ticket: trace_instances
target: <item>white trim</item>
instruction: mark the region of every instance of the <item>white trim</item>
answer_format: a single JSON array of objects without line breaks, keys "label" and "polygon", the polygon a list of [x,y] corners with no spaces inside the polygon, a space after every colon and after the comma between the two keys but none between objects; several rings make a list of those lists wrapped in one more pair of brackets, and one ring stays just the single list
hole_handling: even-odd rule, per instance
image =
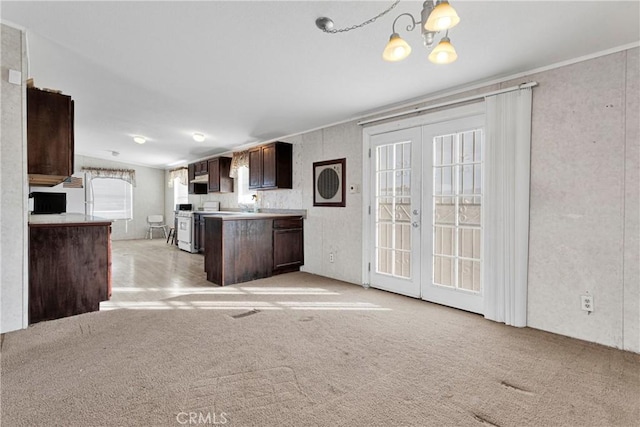
[{"label": "white trim", "polygon": [[473,116],[485,113],[484,96],[472,104],[447,109],[417,116],[397,120],[392,122],[388,122],[363,128],[363,134],[369,136],[382,133],[398,130],[411,127],[428,125],[440,122],[448,121],[466,117]]},{"label": "white trim", "polygon": [[491,96],[537,86],[538,82],[530,82],[503,89],[453,100],[441,103],[418,108],[418,107],[411,110],[403,111],[392,114],[358,122],[357,124],[361,126],[389,119],[400,117],[411,114],[419,113],[435,109],[478,100]]}]

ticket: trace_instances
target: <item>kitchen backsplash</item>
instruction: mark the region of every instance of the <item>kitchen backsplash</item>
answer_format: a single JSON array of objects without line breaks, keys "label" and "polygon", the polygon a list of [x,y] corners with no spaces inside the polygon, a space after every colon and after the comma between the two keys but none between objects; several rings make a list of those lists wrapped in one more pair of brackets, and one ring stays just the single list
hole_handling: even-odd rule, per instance
[{"label": "kitchen backsplash", "polygon": [[[257,191],[258,199],[257,203],[259,208],[266,209],[303,209],[303,203],[302,190],[295,189],[289,190],[282,189],[280,190]],[[238,202],[238,197],[236,192],[232,193],[222,194],[189,195],[189,203],[193,204],[195,208],[201,207],[205,201],[219,201],[221,205],[221,210],[232,209],[238,209],[242,208]]]}]

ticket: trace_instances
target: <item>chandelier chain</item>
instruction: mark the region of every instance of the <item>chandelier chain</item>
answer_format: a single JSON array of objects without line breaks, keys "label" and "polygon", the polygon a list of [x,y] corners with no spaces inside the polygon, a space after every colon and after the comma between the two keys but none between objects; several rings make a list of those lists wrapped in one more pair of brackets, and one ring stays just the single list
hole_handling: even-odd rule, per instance
[{"label": "chandelier chain", "polygon": [[363,27],[374,22],[379,18],[383,16],[388,13],[396,7],[401,0],[396,0],[391,6],[382,12],[375,16],[360,24],[338,29],[330,29],[322,28],[322,32],[334,34],[339,33],[346,32]]}]

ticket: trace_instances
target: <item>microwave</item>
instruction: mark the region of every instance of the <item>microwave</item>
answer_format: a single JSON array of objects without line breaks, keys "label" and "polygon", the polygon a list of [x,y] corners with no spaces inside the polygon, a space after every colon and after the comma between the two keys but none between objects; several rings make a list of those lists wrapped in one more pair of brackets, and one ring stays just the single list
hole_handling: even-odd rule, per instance
[{"label": "microwave", "polygon": [[29,194],[29,198],[33,198],[33,209],[32,214],[56,214],[65,213],[67,204],[66,197],[66,193],[44,192],[33,192]]},{"label": "microwave", "polygon": [[175,211],[192,211],[193,209],[193,208],[192,204],[188,203],[189,204],[176,204]]}]

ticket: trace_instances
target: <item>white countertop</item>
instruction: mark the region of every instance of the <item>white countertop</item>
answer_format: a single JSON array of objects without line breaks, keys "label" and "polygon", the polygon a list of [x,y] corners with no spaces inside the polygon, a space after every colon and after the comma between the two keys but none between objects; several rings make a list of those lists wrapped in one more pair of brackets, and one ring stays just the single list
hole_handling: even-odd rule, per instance
[{"label": "white countertop", "polygon": [[112,220],[79,213],[63,213],[61,214],[33,214],[29,215],[29,224],[53,224],[62,225],[81,224],[104,223],[111,223]]},{"label": "white countertop", "polygon": [[210,211],[196,210],[195,209],[194,214],[198,214],[202,216],[213,217],[218,217],[228,219],[264,219],[272,217],[274,218],[283,217],[303,217],[305,220],[307,214],[306,210],[278,209],[265,209],[258,212],[249,211],[233,210]]},{"label": "white countertop", "polygon": [[272,213],[264,212],[266,213],[244,212],[221,211],[219,212],[208,212],[204,215],[207,217],[211,217],[220,218],[224,220],[252,219],[263,219],[285,217],[299,217],[304,216],[300,214],[284,213]]}]

